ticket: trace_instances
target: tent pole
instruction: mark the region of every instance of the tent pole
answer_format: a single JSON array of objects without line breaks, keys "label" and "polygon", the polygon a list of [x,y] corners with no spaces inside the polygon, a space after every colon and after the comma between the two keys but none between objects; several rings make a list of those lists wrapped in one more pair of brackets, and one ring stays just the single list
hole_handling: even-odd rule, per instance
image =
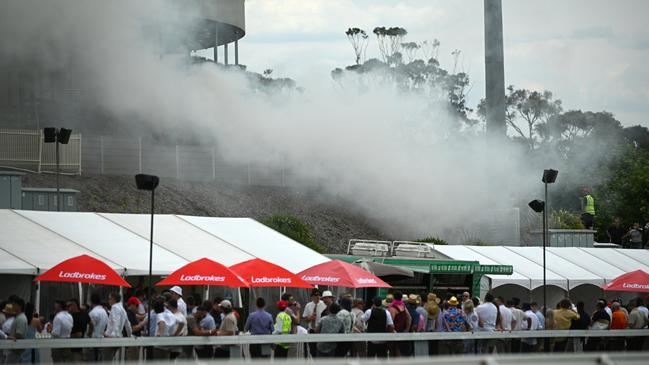
[{"label": "tent pole", "polygon": [[206,285],[205,291],[205,295],[204,300],[209,300],[210,290],[210,286],[208,285]]},{"label": "tent pole", "polygon": [[239,286],[237,289],[238,295],[239,304],[243,309],[242,297],[241,293],[241,289]]},{"label": "tent pole", "polygon": [[80,305],[82,305],[84,304],[83,297],[83,287],[81,282],[78,283],[79,297],[79,301]]}]

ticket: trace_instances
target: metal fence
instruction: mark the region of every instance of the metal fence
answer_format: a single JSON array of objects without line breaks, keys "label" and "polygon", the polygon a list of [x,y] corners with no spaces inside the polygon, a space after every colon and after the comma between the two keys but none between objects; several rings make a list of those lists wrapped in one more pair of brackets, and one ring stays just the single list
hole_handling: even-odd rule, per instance
[{"label": "metal fence", "polygon": [[[2,167],[34,172],[56,172],[56,166],[55,143],[43,143],[42,130],[30,130],[0,129],[0,167]],[[81,154],[82,148],[81,139],[81,135],[75,134],[70,137],[69,143],[64,145],[60,145],[60,172],[70,174],[81,174]]]},{"label": "metal fence", "polygon": [[[279,187],[303,185],[307,184],[312,186],[316,183],[299,178],[285,167],[253,162],[237,162],[225,161],[214,146],[194,145],[167,145],[135,138],[83,135],[83,145],[80,133],[71,136],[69,144],[60,146],[60,160],[61,172],[71,174],[130,175],[144,172],[185,181],[206,182],[210,181],[235,185],[249,185]],[[55,145],[43,143],[41,130],[0,129],[0,166],[31,172],[54,172],[56,168],[55,161]]]},{"label": "metal fence", "polygon": [[[341,342],[398,342],[409,341],[414,343],[414,357],[431,356],[429,343],[440,341],[447,346],[450,341],[460,341],[474,344],[473,348],[477,351],[481,344],[496,341],[504,341],[516,339],[535,339],[540,342],[544,339],[572,339],[580,341],[584,339],[591,339],[628,340],[633,338],[642,339],[640,350],[646,351],[649,344],[649,329],[636,330],[562,330],[495,332],[458,332],[442,333],[436,332],[414,333],[373,333],[332,335],[328,334],[286,335],[274,335],[252,336],[248,335],[228,336],[214,336],[156,337],[81,339],[37,339],[10,341],[0,341],[0,350],[23,349],[91,348],[183,346],[229,346],[231,357],[245,357],[248,352],[248,347],[253,344],[262,344],[269,345],[279,342],[287,344],[298,344],[297,347],[303,347],[304,343]],[[576,348],[569,348],[565,351],[573,352]]]},{"label": "metal fence", "polygon": [[102,175],[127,175],[145,172],[164,177],[187,181],[207,182],[211,181],[236,185],[253,185],[283,187],[289,183],[289,177],[294,184],[298,180],[285,169],[257,163],[235,163],[224,160],[215,147],[210,146],[162,145],[139,138],[129,138],[98,136],[84,136],[84,142],[82,151],[83,167],[83,172]]}]

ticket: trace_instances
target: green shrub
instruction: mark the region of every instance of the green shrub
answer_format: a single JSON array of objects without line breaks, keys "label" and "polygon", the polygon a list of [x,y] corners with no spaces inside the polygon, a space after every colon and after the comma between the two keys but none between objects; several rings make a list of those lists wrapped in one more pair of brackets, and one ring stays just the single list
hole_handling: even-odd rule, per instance
[{"label": "green shrub", "polygon": [[417,242],[426,243],[431,243],[437,245],[448,245],[447,241],[437,236],[428,236],[421,239],[418,239],[413,242]]},{"label": "green shrub", "polygon": [[262,223],[282,234],[310,248],[317,252],[323,253],[325,248],[316,242],[309,226],[296,217],[288,215],[284,216],[276,215],[262,221]]},{"label": "green shrub", "polygon": [[551,214],[549,221],[550,228],[555,229],[583,229],[585,228],[581,222],[581,218],[579,214],[565,209],[557,210],[553,210]]}]

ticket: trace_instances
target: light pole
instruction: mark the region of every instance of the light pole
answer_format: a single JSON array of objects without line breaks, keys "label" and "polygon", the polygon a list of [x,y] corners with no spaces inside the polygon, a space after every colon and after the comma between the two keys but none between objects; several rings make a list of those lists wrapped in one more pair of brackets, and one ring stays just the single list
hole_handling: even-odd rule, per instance
[{"label": "light pole", "polygon": [[60,168],[59,144],[68,144],[72,132],[70,129],[62,128],[58,129],[51,127],[46,127],[43,131],[43,143],[55,143],[56,165],[56,199],[57,211],[61,211],[60,186],[59,182]]},{"label": "light pole", "polygon": [[554,183],[558,175],[558,171],[551,169],[545,169],[543,173],[542,180],[544,184],[544,195],[545,203],[543,213],[544,213],[543,220],[543,236],[544,234],[543,243],[543,298],[545,310],[547,310],[547,297],[546,274],[546,248],[549,238],[548,207],[548,184]]},{"label": "light pole", "polygon": [[[136,185],[139,190],[144,190],[151,191],[151,210],[150,239],[149,264],[149,270],[147,290],[147,298],[148,302],[147,315],[147,324],[151,329],[151,321],[150,323],[152,300],[152,269],[153,247],[154,217],[155,190],[159,183],[159,177],[154,175],[138,174],[135,177]],[[153,336],[152,335],[149,330],[149,336]]]}]

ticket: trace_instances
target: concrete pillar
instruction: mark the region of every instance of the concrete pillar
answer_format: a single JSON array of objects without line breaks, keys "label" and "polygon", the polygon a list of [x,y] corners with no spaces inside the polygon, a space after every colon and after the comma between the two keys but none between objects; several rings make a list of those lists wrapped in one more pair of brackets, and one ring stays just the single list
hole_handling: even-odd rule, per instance
[{"label": "concrete pillar", "polygon": [[228,62],[228,43],[225,43],[224,46],[224,64],[226,65],[230,64]]},{"label": "concrete pillar", "polygon": [[488,137],[497,139],[506,135],[505,107],[504,57],[503,50],[502,0],[484,0],[485,49],[485,71],[486,105],[486,128]]},{"label": "concrete pillar", "polygon": [[239,59],[238,44],[238,40],[235,40],[234,44],[235,60],[235,65],[239,65]]}]

